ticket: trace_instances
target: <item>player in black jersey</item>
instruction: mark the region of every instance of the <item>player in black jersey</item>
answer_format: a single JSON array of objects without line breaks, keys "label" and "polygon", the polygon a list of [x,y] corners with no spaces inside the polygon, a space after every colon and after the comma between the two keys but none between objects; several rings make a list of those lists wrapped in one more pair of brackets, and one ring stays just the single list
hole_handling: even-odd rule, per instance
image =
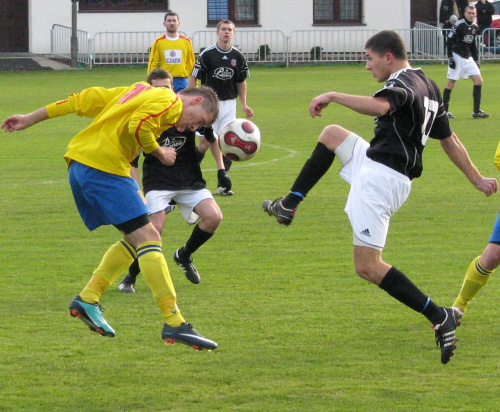
[{"label": "player in black jersey", "polygon": [[[186,276],[191,282],[196,284],[200,282],[200,276],[196,268],[193,264],[192,254],[213,236],[222,221],[222,214],[210,191],[206,189],[206,183],[202,176],[201,170],[195,151],[195,132],[187,129],[181,132],[173,127],[161,134],[157,141],[161,146],[174,148],[176,152],[175,163],[171,166],[164,166],[153,156],[145,155],[143,165],[143,188],[150,210],[150,220],[161,235],[165,222],[166,214],[174,210],[176,204],[186,221],[190,224],[195,224],[199,220],[186,244],[175,252],[174,257],[175,262],[183,268]],[[129,272],[118,287],[121,292],[135,293],[135,282],[140,271],[137,258],[129,268]],[[147,80],[152,86],[172,88],[172,76],[163,69],[155,69],[148,76]],[[222,156],[215,137],[211,134],[201,130],[207,139],[219,169],[224,171]],[[139,181],[139,155],[132,162],[132,169],[131,173],[135,180]],[[231,182],[226,173],[225,186],[231,189]]]},{"label": "player in black jersey", "polygon": [[476,45],[476,37],[479,33],[479,28],[474,22],[476,14],[476,10],[474,6],[469,6],[465,8],[464,18],[455,23],[448,35],[448,41],[447,48],[449,60],[447,76],[447,83],[443,92],[443,101],[446,113],[448,118],[455,118],[449,110],[450,96],[457,80],[470,78],[473,82],[473,118],[486,118],[490,115],[480,110],[482,87],[483,80],[480,71],[478,53]]},{"label": "player in black jersey", "polygon": [[496,179],[482,177],[470,159],[466,150],[457,137],[450,129],[437,85],[419,69],[413,69],[408,62],[406,48],[401,38],[394,31],[381,31],[369,39],[365,45],[367,62],[366,67],[378,82],[385,82],[384,87],[372,96],[361,96],[330,92],[314,98],[308,109],[312,117],[321,116],[323,110],[331,103],[338,103],[360,113],[376,118],[375,134],[370,144],[355,134],[337,125],[327,126],[320,135],[318,144],[300,172],[288,195],[272,202],[268,200],[263,202],[264,211],[276,217],[279,223],[289,225],[294,217],[298,205],[328,170],[337,155],[342,165],[340,174],[351,186],[345,210],[349,217],[353,230],[354,260],[356,273],[364,279],[380,287],[397,300],[425,316],[433,325],[441,350],[441,363],[447,363],[453,354],[456,339],[455,331],[460,315],[452,309],[439,306],[427,296],[402,272],[382,260],[382,251],[385,245],[390,218],[405,202],[410,192],[412,179],[419,177],[422,171],[422,153],[428,138],[439,140],[445,152],[476,188],[488,196],[498,190]]},{"label": "player in black jersey", "polygon": [[[198,57],[188,83],[190,87],[196,86],[197,79],[200,79],[202,85],[211,87],[216,92],[219,99],[219,115],[213,126],[214,131],[219,134],[225,124],[236,118],[236,98],[239,97],[242,108],[248,119],[254,116],[253,110],[246,103],[247,87],[246,79],[250,77],[247,61],[244,55],[232,45],[235,27],[233,22],[224,19],[217,24],[217,43],[203,50]],[[199,160],[202,160],[208,146],[202,137],[198,145]],[[219,180],[217,192],[222,195],[234,194],[222,186]],[[229,171],[232,161],[224,156],[225,170]]]}]

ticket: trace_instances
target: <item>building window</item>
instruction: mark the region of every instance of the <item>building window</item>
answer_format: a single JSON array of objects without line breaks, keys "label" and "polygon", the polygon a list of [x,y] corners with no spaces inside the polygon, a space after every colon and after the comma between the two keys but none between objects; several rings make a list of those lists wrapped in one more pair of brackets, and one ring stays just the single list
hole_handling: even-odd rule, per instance
[{"label": "building window", "polygon": [[79,0],[79,12],[116,12],[135,11],[133,12],[142,11],[167,11],[169,4],[168,0]]},{"label": "building window", "polygon": [[362,23],[362,0],[313,0],[313,16],[314,24],[322,25],[327,24],[327,25],[358,24]]},{"label": "building window", "polygon": [[208,25],[216,25],[219,21],[229,19],[239,26],[254,26],[258,24],[258,0],[208,0]]}]

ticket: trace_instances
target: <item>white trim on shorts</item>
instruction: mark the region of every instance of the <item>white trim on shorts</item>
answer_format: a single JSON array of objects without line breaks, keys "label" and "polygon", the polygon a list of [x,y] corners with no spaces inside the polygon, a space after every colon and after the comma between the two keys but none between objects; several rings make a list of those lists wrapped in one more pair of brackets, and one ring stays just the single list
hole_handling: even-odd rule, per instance
[{"label": "white trim on shorts", "polygon": [[480,75],[480,70],[475,61],[470,57],[466,59],[453,52],[452,54],[456,64],[456,68],[452,69],[448,67],[447,78],[456,81],[462,79],[467,79],[471,76],[476,75]]},{"label": "white trim on shorts", "polygon": [[352,132],[335,151],[343,166],[339,173],[341,177],[351,185],[345,209],[350,221],[353,232],[353,244],[370,247],[382,251],[386,241],[390,219],[404,203],[408,197],[411,190],[411,180],[404,175],[378,162],[373,161],[366,156],[366,152],[369,146],[368,142]]},{"label": "white trim on shorts", "polygon": [[194,212],[194,208],[202,201],[206,199],[213,199],[212,193],[207,189],[202,189],[198,190],[188,190],[170,191],[166,190],[162,191],[154,190],[147,193],[145,197],[150,210],[150,215],[164,210],[167,214],[174,210],[174,206],[170,204],[172,200],[174,200],[182,215],[188,224],[194,224],[200,217]]}]

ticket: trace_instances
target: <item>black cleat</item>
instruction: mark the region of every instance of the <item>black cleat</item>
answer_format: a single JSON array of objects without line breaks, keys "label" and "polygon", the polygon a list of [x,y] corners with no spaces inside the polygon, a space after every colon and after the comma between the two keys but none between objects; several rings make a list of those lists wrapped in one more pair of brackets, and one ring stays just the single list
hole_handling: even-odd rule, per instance
[{"label": "black cleat", "polygon": [[129,274],[128,274],[119,285],[118,288],[119,291],[125,293],[136,293],[135,288],[135,278],[134,278]]},{"label": "black cleat", "polygon": [[446,112],[446,116],[448,119],[452,119],[456,117],[450,112]]},{"label": "black cleat", "polygon": [[473,118],[486,118],[490,116],[489,114],[484,112],[485,111],[479,110],[478,112],[474,112],[473,114]]},{"label": "black cleat", "polygon": [[178,265],[182,267],[188,280],[195,284],[199,284],[201,280],[200,276],[196,268],[193,264],[193,260],[191,256],[188,258],[182,259],[179,255],[179,248],[174,254],[174,260]]},{"label": "black cleat", "polygon": [[461,314],[452,308],[442,308],[445,312],[445,318],[441,324],[433,326],[434,332],[435,330],[436,344],[440,347],[441,353],[441,363],[444,364],[448,363],[453,355],[456,344],[457,338],[455,333],[456,327],[460,325]]},{"label": "black cleat", "polygon": [[91,330],[98,333],[102,336],[114,337],[116,333],[113,329],[102,316],[102,307],[96,303],[90,303],[84,302],[78,294],[70,303],[69,307],[71,316],[80,319],[89,326]]},{"label": "black cleat", "polygon": [[295,214],[296,208],[292,209],[288,209],[283,206],[282,202],[283,198],[279,198],[274,201],[266,200],[262,203],[262,209],[266,212],[271,216],[276,216],[278,223],[282,224],[286,226],[291,224]]},{"label": "black cleat", "polygon": [[213,350],[217,348],[217,343],[206,338],[199,334],[190,323],[185,322],[178,327],[171,327],[165,323],[162,330],[162,338],[166,344],[174,345],[177,342],[187,345],[199,351],[204,349]]}]

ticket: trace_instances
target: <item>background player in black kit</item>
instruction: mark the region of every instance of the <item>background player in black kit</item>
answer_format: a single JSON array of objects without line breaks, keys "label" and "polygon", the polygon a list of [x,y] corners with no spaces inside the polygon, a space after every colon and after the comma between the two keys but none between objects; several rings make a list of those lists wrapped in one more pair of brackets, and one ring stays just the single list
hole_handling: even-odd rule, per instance
[{"label": "background player in black kit", "polygon": [[[247,88],[246,79],[250,77],[247,61],[244,55],[232,45],[235,28],[234,23],[229,20],[223,20],[218,23],[217,28],[218,39],[217,43],[203,50],[198,57],[188,84],[192,87],[196,86],[197,79],[201,79],[201,84],[212,88],[217,94],[220,104],[219,116],[212,127],[218,135],[225,124],[236,118],[236,98],[239,97],[243,109],[248,119],[254,116],[253,110],[247,104],[246,100]],[[199,159],[200,163],[208,147],[206,141],[201,137],[198,147]],[[228,195],[233,193],[222,186],[219,179],[217,194]],[[229,171],[232,161],[224,157],[225,170]]]},{"label": "background player in black kit", "polygon": [[460,314],[452,309],[439,306],[428,297],[402,272],[382,260],[382,251],[385,245],[390,218],[406,200],[410,192],[412,179],[420,176],[422,169],[422,152],[428,138],[438,139],[447,155],[476,188],[488,196],[497,191],[497,180],[482,177],[470,159],[465,149],[457,137],[450,129],[437,85],[424,74],[421,69],[412,69],[407,59],[406,48],[401,38],[394,31],[382,31],[370,38],[365,45],[367,62],[366,67],[378,82],[385,82],[384,87],[372,96],[360,96],[329,92],[314,98],[308,109],[312,117],[320,116],[329,103],[338,103],[362,114],[376,117],[375,135],[370,144],[354,133],[336,125],[327,126],[320,135],[316,148],[303,167],[291,189],[290,194],[273,202],[267,200],[263,202],[264,211],[276,217],[279,223],[289,225],[292,221],[299,203],[328,170],[336,155],[343,166],[339,173],[351,186],[345,210],[348,215],[353,229],[354,261],[356,273],[364,279],[380,287],[397,300],[425,316],[433,325],[441,351],[441,363],[447,363],[453,354],[456,339],[455,330],[459,322]]},{"label": "background player in black kit", "polygon": [[446,113],[448,118],[454,118],[449,109],[450,96],[457,80],[470,78],[473,82],[473,118],[486,118],[490,115],[480,110],[482,87],[483,80],[479,68],[478,57],[478,53],[475,40],[479,32],[478,26],[473,22],[476,16],[476,10],[474,6],[469,6],[465,9],[464,18],[455,23],[448,35],[448,41],[447,48],[449,60],[447,76],[447,83],[443,92],[443,101]]},{"label": "background player in black kit", "polygon": [[[161,235],[165,224],[166,214],[174,210],[176,204],[187,223],[194,224],[200,220],[193,230],[186,244],[175,252],[174,257],[175,262],[183,268],[186,276],[191,282],[196,284],[200,282],[200,276],[196,268],[193,264],[192,254],[213,236],[222,221],[222,214],[210,191],[206,189],[206,183],[202,175],[195,151],[195,132],[186,129],[181,132],[172,127],[161,134],[157,141],[160,146],[175,148],[176,158],[174,165],[168,167],[164,166],[153,156],[145,155],[143,166],[143,188],[150,210],[150,220]],[[148,76],[147,80],[152,86],[172,88],[173,77],[163,69],[155,69]],[[136,279],[140,271],[137,258],[130,267],[127,275],[119,285],[119,290],[123,292],[134,293]],[[222,156],[215,137],[204,130],[200,130],[208,140],[219,170],[224,168]],[[139,178],[139,155],[132,164],[132,175],[138,182]],[[231,190],[231,182],[228,177],[223,184]]]}]

